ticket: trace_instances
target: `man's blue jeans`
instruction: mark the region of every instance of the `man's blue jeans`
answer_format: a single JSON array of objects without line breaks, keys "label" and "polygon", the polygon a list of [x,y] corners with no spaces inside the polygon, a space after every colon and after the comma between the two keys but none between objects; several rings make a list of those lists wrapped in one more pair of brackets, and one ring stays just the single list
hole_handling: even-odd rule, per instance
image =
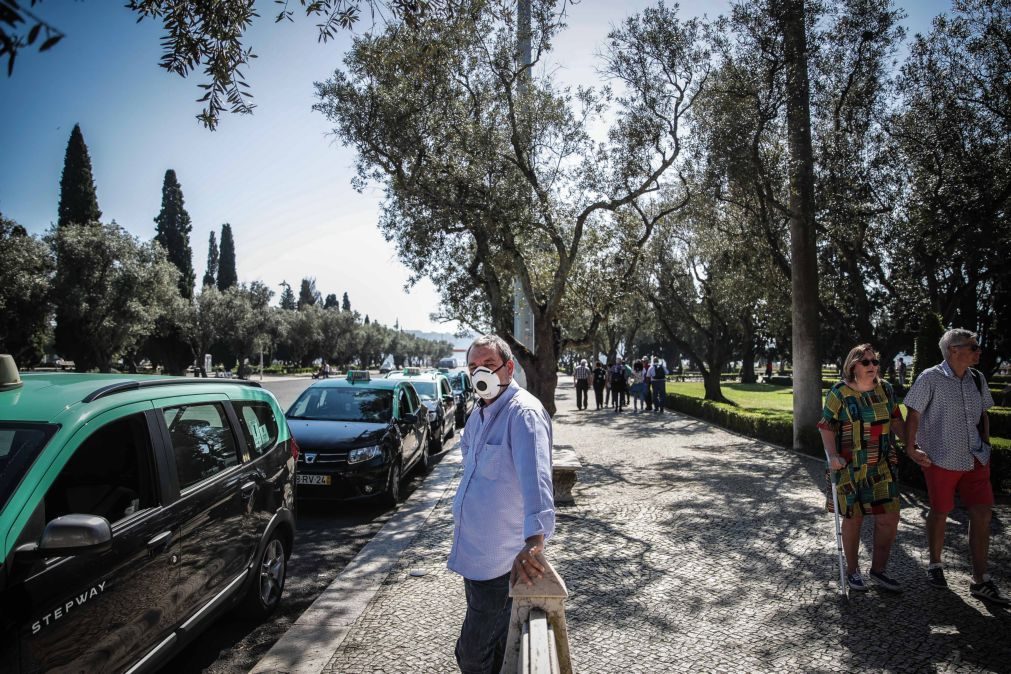
[{"label": "man's blue jeans", "polygon": [[509,573],[499,577],[484,581],[464,579],[467,604],[466,616],[455,649],[456,660],[463,674],[498,674],[502,665],[508,632],[512,601],[509,595]]}]

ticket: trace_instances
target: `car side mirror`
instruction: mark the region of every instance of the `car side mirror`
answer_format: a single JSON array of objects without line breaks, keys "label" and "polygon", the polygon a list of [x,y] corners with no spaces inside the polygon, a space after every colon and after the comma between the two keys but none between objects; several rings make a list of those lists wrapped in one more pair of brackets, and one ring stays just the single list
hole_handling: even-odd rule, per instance
[{"label": "car side mirror", "polygon": [[442,396],[443,402],[446,403],[451,403],[455,402],[455,398],[452,394],[447,394]]},{"label": "car side mirror", "polygon": [[415,423],[418,417],[415,413],[411,412],[405,412],[400,415],[400,419],[405,422],[410,423]]},{"label": "car side mirror", "polygon": [[99,516],[82,514],[71,514],[56,518],[47,524],[38,543],[28,543],[17,548],[17,555],[29,558],[45,558],[100,553],[111,549],[112,541],[111,527],[107,519]]}]

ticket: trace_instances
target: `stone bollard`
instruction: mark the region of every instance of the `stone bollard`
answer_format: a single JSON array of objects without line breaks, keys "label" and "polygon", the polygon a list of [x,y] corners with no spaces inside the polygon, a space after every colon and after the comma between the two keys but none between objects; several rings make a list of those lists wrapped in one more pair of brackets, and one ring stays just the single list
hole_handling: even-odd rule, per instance
[{"label": "stone bollard", "polygon": [[[529,587],[519,582],[511,588],[512,607],[509,628],[501,674],[518,674],[521,670],[535,674],[572,674],[573,670],[571,662],[564,609],[564,602],[568,595],[564,581],[540,553],[537,558],[545,568],[544,576]],[[531,622],[538,623],[547,618],[547,633],[553,637],[553,643],[549,643],[546,650],[535,638],[531,638]],[[539,654],[549,656],[544,659],[530,658]],[[558,670],[553,669],[556,658]],[[537,666],[538,662],[542,663],[543,669]]]}]

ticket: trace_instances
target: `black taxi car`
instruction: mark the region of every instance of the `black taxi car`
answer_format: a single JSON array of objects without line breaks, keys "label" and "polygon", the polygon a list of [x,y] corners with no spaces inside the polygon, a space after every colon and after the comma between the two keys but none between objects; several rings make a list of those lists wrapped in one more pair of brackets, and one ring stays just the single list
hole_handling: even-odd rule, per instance
[{"label": "black taxi car", "polygon": [[456,402],[455,420],[457,428],[463,428],[476,403],[476,395],[468,370],[461,369],[459,370],[448,370],[444,373],[450,383]]},{"label": "black taxi car", "polygon": [[417,367],[408,367],[398,372],[391,372],[385,376],[389,379],[410,381],[417,391],[422,403],[428,410],[427,416],[430,426],[429,451],[436,452],[441,451],[445,439],[455,434],[457,402],[449,381],[445,375],[437,371],[425,371]]},{"label": "black taxi car", "polygon": [[350,371],[345,379],[320,380],[307,388],[288,409],[286,416],[291,431],[301,449],[297,481],[299,498],[349,500],[378,497],[393,506],[399,501],[402,478],[417,464],[423,469],[428,467],[428,415],[411,383],[384,379],[372,379],[368,371]]},{"label": "black taxi car", "polygon": [[294,479],[296,450],[275,397],[252,383],[207,379],[56,373],[19,375],[10,357],[0,358],[0,671],[129,672],[155,670],[225,609],[241,604],[244,615],[267,616],[280,602],[294,536]]}]

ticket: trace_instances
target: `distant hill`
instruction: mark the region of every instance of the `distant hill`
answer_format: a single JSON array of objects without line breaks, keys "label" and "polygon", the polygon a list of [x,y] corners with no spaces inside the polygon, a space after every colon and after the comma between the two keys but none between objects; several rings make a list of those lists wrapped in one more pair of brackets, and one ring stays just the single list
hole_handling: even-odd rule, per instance
[{"label": "distant hill", "polygon": [[455,337],[452,333],[427,332],[418,330],[406,330],[404,331],[420,338],[435,341],[446,341],[453,344],[455,350],[466,350],[470,345],[474,338],[474,336],[459,338]]}]

